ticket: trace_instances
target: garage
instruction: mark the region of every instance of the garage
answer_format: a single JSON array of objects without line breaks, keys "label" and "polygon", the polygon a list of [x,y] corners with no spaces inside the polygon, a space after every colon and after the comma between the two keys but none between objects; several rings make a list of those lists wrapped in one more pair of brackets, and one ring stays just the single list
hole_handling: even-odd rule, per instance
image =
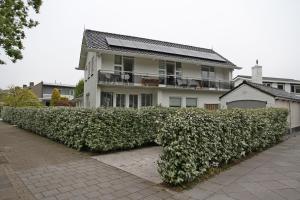
[{"label": "garage", "polygon": [[234,108],[243,108],[247,109],[254,108],[265,108],[267,103],[266,101],[252,100],[236,100],[238,101],[233,101],[225,103],[227,104],[227,109]]},{"label": "garage", "polygon": [[297,132],[295,131],[300,131],[300,97],[295,95],[276,88],[274,88],[260,84],[247,81],[244,81],[239,85],[221,96],[220,99],[222,109],[242,108],[246,109],[261,108],[275,107],[273,108],[283,108],[287,109],[289,113],[288,120],[289,127],[292,131]]}]

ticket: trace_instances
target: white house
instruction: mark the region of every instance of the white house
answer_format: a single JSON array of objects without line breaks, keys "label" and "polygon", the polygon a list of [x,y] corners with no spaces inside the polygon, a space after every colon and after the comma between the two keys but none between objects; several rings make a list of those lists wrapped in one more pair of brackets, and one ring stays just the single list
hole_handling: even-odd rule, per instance
[{"label": "white house", "polygon": [[83,98],[85,107],[98,107],[102,106],[121,107],[131,107],[136,108],[144,106],[187,107],[205,107],[209,109],[214,109],[218,108],[220,103],[219,96],[232,89],[232,71],[239,68],[216,52],[210,49],[196,47],[142,38],[90,30],[85,30],[83,36],[78,70],[84,70],[85,83],[84,86],[84,94]]},{"label": "white house", "polygon": [[[261,79],[263,85],[271,87],[276,88],[283,90],[287,92],[293,93],[296,95],[300,96],[300,80],[291,79],[285,78],[267,77],[262,77],[262,81]],[[240,84],[245,80],[248,81],[252,81],[252,77],[254,76],[239,75],[234,78],[233,77],[234,86],[238,86]]]},{"label": "white house", "polygon": [[262,78],[261,74],[262,70],[261,66],[256,65],[252,69],[252,81],[247,81],[245,80],[237,86],[220,97],[221,104],[221,108],[262,108],[266,107],[285,108],[289,111],[288,121],[291,131],[300,131],[300,97],[292,93],[284,91],[284,90],[267,86],[262,83]]}]

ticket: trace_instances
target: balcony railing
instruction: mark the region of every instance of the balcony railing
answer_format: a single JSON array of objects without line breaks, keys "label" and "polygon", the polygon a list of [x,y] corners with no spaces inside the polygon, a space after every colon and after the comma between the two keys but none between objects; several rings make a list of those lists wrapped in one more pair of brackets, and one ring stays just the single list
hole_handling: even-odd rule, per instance
[{"label": "balcony railing", "polygon": [[207,89],[215,89],[228,90],[234,87],[232,81],[211,80],[182,77],[172,75],[162,76],[149,74],[145,74],[129,72],[110,71],[104,70],[98,70],[98,84],[119,85],[145,86],[154,87],[178,87],[182,88]]}]

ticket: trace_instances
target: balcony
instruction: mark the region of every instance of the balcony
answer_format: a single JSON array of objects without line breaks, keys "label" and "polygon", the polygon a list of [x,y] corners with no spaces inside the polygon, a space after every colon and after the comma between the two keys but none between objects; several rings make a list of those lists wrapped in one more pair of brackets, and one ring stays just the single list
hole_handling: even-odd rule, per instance
[{"label": "balcony", "polygon": [[229,90],[234,87],[231,81],[207,80],[197,79],[185,77],[180,77],[172,75],[162,76],[149,74],[145,74],[129,72],[110,71],[106,70],[98,70],[98,84],[103,85],[124,85],[133,86],[156,87],[163,87],[178,88],[197,89],[202,90],[200,89],[225,90]]}]

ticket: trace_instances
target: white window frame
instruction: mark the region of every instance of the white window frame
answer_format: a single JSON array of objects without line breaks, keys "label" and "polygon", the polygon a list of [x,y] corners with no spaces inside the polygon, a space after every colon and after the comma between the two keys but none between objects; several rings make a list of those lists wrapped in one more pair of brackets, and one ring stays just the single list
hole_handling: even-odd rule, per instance
[{"label": "white window frame", "polygon": [[[118,72],[123,73],[127,71],[124,71],[124,58],[129,58],[133,60],[133,68],[132,72],[134,71],[135,65],[135,59],[134,57],[119,55],[114,55],[114,72]],[[121,64],[116,64],[116,56],[120,56],[121,58]],[[116,70],[116,67],[120,67],[121,70]]]}]

